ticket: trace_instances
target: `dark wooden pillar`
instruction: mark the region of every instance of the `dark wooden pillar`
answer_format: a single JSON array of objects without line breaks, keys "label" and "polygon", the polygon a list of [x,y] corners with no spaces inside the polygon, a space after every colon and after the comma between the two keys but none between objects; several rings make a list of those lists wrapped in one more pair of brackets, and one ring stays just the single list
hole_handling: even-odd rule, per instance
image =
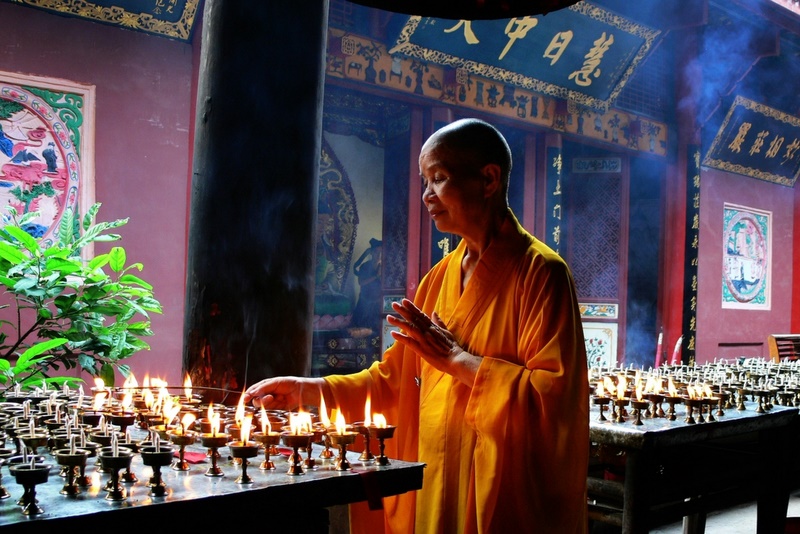
[{"label": "dark wooden pillar", "polygon": [[[243,388],[263,378],[283,374],[306,375],[310,369],[314,244],[328,1],[305,3],[274,1],[205,0],[194,148],[185,311],[183,366],[195,386],[205,386],[208,391],[218,391],[217,400],[235,401]],[[236,392],[225,400],[223,391]]]}]

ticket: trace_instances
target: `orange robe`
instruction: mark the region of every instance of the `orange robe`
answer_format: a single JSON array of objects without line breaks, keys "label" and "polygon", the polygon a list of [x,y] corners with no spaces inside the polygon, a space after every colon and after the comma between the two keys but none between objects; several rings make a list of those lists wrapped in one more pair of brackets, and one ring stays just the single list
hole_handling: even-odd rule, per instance
[{"label": "orange robe", "polygon": [[[483,357],[472,389],[430,365],[397,342],[385,352],[383,360],[356,374],[326,377],[337,405],[348,421],[361,420],[368,391],[373,413],[383,413],[397,428],[394,438],[385,442],[388,457],[426,463],[422,490],[384,499],[387,533],[584,533],[587,529],[586,484],[589,440],[587,364],[579,310],[572,275],[561,257],[524,230],[513,216],[486,250],[462,294],[461,287],[461,262],[466,249],[463,241],[423,278],[414,301],[428,315],[435,310],[466,351]],[[353,532],[358,531],[365,523],[351,513]],[[365,532],[377,532],[374,526],[363,526]]]}]

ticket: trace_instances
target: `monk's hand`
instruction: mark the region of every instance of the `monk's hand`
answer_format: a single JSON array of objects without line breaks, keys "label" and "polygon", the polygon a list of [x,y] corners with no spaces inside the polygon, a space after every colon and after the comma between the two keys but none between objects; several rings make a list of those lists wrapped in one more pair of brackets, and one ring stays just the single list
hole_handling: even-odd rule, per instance
[{"label": "monk's hand", "polygon": [[321,379],[288,376],[263,379],[244,390],[243,403],[252,403],[256,408],[273,409],[293,409],[305,405],[319,405]]},{"label": "monk's hand", "polygon": [[394,339],[413,350],[435,368],[464,380],[462,366],[467,358],[476,358],[467,353],[458,343],[455,337],[448,329],[436,312],[429,317],[408,299],[404,299],[400,302],[395,302],[391,305],[398,316],[389,315],[386,320],[392,325],[401,329],[390,333]]}]

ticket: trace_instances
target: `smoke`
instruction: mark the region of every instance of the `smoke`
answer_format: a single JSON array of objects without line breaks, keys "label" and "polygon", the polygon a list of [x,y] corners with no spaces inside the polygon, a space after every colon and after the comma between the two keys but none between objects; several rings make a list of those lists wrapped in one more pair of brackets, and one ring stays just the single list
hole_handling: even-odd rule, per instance
[{"label": "smoke", "polygon": [[629,302],[627,310],[627,322],[625,346],[625,358],[624,365],[647,369],[655,365],[655,359],[658,333],[653,331],[652,306],[637,302]]}]

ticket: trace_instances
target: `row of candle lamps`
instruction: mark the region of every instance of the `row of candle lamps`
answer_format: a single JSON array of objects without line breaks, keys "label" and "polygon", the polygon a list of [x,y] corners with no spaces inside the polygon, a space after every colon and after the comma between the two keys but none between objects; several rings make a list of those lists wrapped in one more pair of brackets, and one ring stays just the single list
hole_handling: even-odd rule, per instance
[{"label": "row of candle lamps", "polygon": [[[395,429],[379,414],[369,415],[369,399],[365,407],[365,421],[347,425],[340,410],[335,410],[335,423],[331,423],[323,400],[318,418],[309,412],[293,413],[278,411],[256,413],[240,401],[236,409],[209,404],[204,418],[197,417],[203,411],[202,402],[186,390],[186,399],[178,399],[166,393],[166,387],[161,387],[157,399],[148,389],[127,386],[113,391],[99,383],[92,391],[91,397],[84,396],[83,389],[55,391],[37,390],[27,393],[16,390],[8,395],[14,402],[0,403],[0,438],[13,440],[16,449],[0,448],[0,468],[5,463],[25,492],[18,502],[24,515],[43,513],[35,497],[35,486],[46,482],[53,466],[38,451],[45,446],[60,467],[60,473],[66,480],[60,494],[75,496],[91,482],[84,472],[89,458],[96,457],[98,470],[112,475],[105,486],[107,500],[116,501],[126,499],[124,484],[138,481],[130,469],[133,456],[139,454],[144,465],[152,467],[153,474],[147,484],[151,496],[165,496],[165,488],[160,469],[168,466],[177,471],[187,471],[191,468],[185,458],[185,447],[199,442],[206,450],[211,463],[204,474],[210,477],[225,476],[218,462],[220,448],[227,447],[234,463],[242,467],[236,483],[249,484],[254,481],[247,472],[248,459],[257,457],[261,449],[265,453],[259,469],[274,470],[276,465],[270,458],[279,454],[278,444],[282,443],[290,450],[288,475],[297,476],[318,466],[312,455],[312,442],[324,445],[320,459],[338,471],[351,470],[346,451],[360,434],[364,439],[364,449],[359,458],[364,463],[385,466],[391,464],[385,453],[385,440],[393,437]],[[131,438],[130,426],[148,431],[149,439],[137,442]],[[378,439],[380,452],[376,457],[370,450],[370,438]],[[3,486],[0,472],[0,500],[10,496]],[[251,432],[254,422],[261,425],[261,431]],[[338,457],[330,448],[338,448]]]},{"label": "row of candle lamps", "polygon": [[[642,425],[647,418],[665,418],[674,422],[678,417],[675,405],[684,405],[686,409],[684,421],[688,424],[711,422],[724,415],[726,409],[747,410],[745,402],[749,397],[757,402],[756,413],[764,413],[775,405],[800,406],[800,362],[774,362],[756,359],[743,362],[717,362],[700,366],[667,366],[646,370],[629,368],[625,369],[593,368],[589,371],[591,403],[599,409],[598,420],[622,423],[632,418],[634,425]],[[664,409],[665,402],[669,408]]]}]

